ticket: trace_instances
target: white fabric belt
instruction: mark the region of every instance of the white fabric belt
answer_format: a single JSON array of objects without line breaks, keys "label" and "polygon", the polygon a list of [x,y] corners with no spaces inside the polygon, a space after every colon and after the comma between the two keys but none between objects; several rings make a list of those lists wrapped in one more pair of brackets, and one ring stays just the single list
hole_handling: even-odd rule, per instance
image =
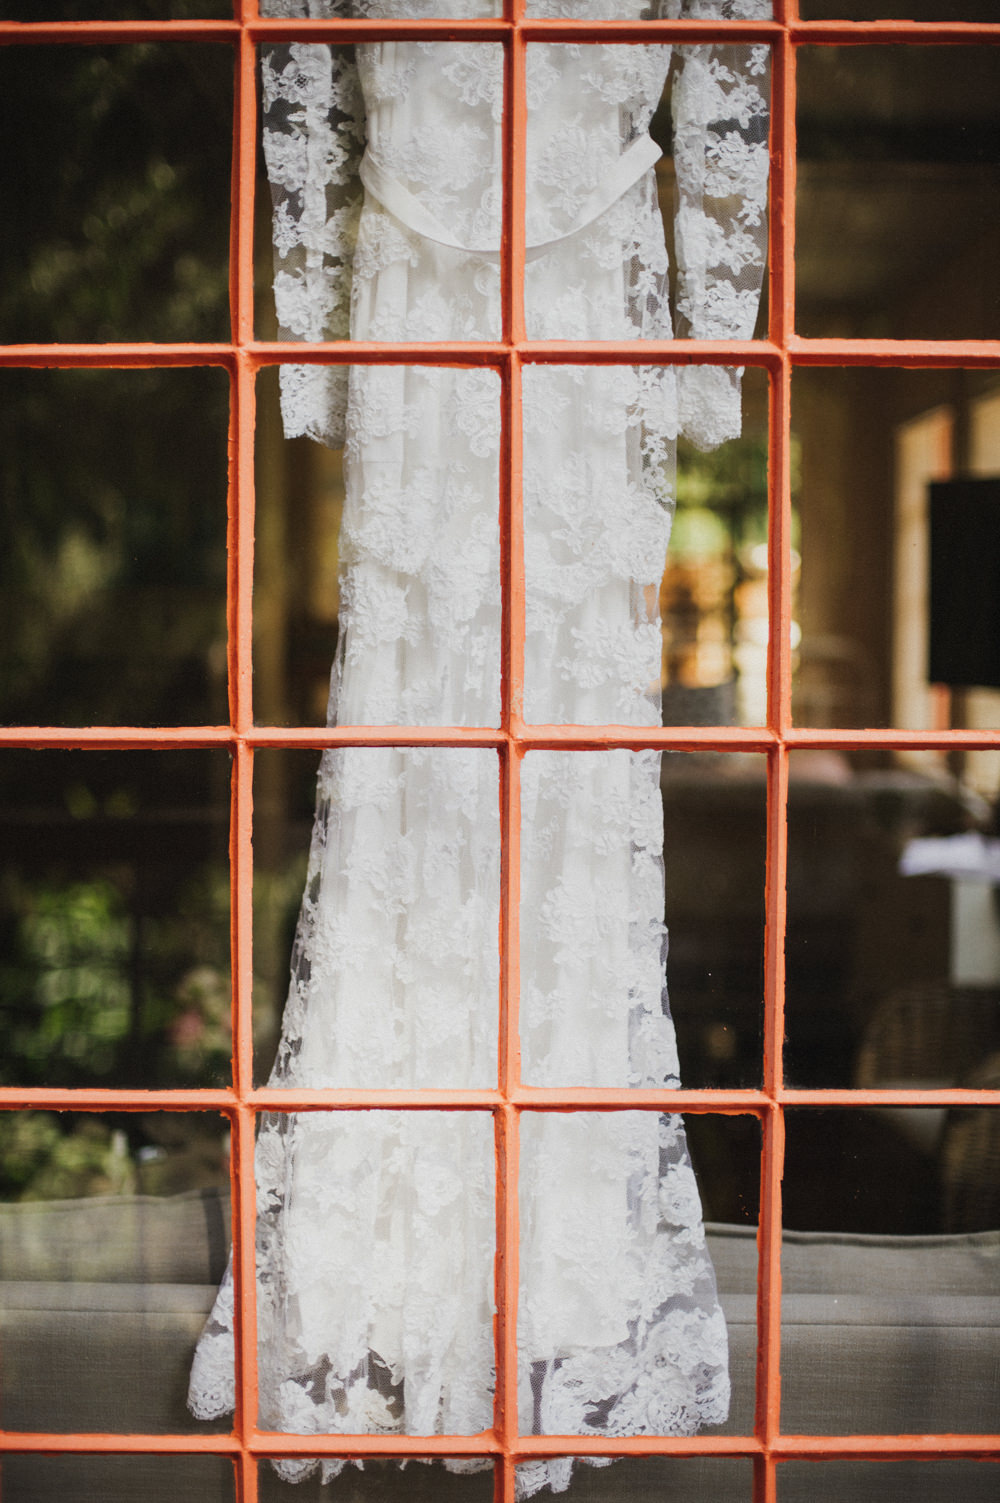
[{"label": "white fabric belt", "polygon": [[[529,242],[526,248],[527,259],[532,260],[574,235],[594,221],[624,195],[661,156],[661,151],[649,135],[643,135],[630,145],[584,201],[569,227],[557,235],[542,241]],[[360,177],[366,189],[392,214],[406,226],[422,237],[477,256],[494,259],[499,257],[499,247],[470,245],[457,238],[399,181],[381,168],[366,151],[360,166]]]}]

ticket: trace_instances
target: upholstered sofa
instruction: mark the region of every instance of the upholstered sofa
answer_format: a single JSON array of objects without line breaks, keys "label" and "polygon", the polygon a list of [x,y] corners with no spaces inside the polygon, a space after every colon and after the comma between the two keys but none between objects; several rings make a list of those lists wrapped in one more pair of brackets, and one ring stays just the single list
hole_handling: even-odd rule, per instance
[{"label": "upholstered sofa", "polygon": [[[216,1191],[160,1199],[136,1197],[18,1204],[0,1207],[0,1417],[4,1430],[207,1433],[184,1409],[187,1366],[225,1261],[228,1239],[226,1204]],[[786,1234],[783,1256],[783,1430],[788,1433],[996,1432],[1000,1427],[1000,1231],[948,1237],[882,1237],[793,1232]],[[233,1497],[232,1466],[211,1456],[61,1457],[7,1455],[0,1476],[4,1503],[220,1503]],[[779,1503],[899,1499],[909,1503],[1000,1500],[1000,1465],[966,1462],[792,1462],[779,1469]],[[662,1500],[683,1503],[750,1503],[752,1466],[745,1459],[671,1460],[651,1458],[580,1471],[568,1496],[602,1503]],[[750,1228],[712,1226],[709,1235],[730,1331],[734,1388],[730,1433],[753,1429],[756,1243]],[[400,1499],[489,1500],[489,1477],[454,1478],[437,1467],[351,1471],[328,1496],[330,1503]],[[263,1469],[262,1497],[292,1503],[317,1503],[321,1490],[311,1481],[293,1489]]]}]

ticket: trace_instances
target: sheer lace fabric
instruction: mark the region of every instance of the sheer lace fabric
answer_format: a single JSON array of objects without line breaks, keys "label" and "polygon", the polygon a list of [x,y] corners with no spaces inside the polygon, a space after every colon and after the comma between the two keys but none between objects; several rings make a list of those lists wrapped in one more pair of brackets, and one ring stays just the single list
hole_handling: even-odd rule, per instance
[{"label": "sheer lace fabric", "polygon": [[[275,1114],[262,1120],[257,1156],[260,1425],[298,1433],[474,1433],[492,1424],[493,1131],[486,1113]],[[501,53],[493,44],[384,42],[347,49],[292,44],[264,55],[265,152],[274,195],[275,292],[282,337],[415,340],[499,337]],[[347,749],[326,753],[274,1086],[492,1087],[496,1080],[499,841],[497,761],[492,751]],[[670,338],[669,272],[647,129],[669,75],[674,109],[678,330],[702,338],[750,337],[761,276],[766,192],[766,48],[539,45],[528,48],[526,321],[530,338]],[[281,368],[285,431],[345,446],[341,629],[329,714],[339,724],[498,724],[499,709],[499,382],[491,372],[372,365]],[[680,1118],[634,1111],[522,1116],[519,1419],[524,1432],[681,1435],[724,1420],[728,1405],[726,1338]],[[657,724],[660,646],[655,600],[671,523],[677,433],[707,449],[740,431],[739,371],[695,367],[529,368],[524,375],[527,718],[538,722]],[[521,1020],[524,1080],[535,1085],[645,1087],[678,1084],[675,1040],[664,993],[663,828],[655,753],[529,753],[522,772]],[[195,1358],[190,1404],[205,1419],[233,1407],[232,1286],[227,1277]],[[519,1469],[520,1496],[568,1485],[571,1462],[540,1460]],[[638,16],[637,0],[549,2],[537,14]],[[685,15],[763,16],[761,0],[695,0]],[[334,0],[271,0],[270,15],[334,15]],[[367,0],[355,14],[442,14],[440,5]],[[285,1478],[338,1474],[342,1461],[277,1463]],[[449,14],[490,14],[490,6],[449,0]]]}]

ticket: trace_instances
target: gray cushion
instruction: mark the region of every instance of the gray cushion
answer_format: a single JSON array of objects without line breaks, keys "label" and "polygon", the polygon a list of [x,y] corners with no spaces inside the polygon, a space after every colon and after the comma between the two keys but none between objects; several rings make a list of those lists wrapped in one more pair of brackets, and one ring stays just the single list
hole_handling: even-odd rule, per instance
[{"label": "gray cushion", "polygon": [[186,1410],[185,1399],[190,1358],[215,1292],[214,1286],[185,1284],[60,1283],[18,1281],[0,1285],[0,1348],[3,1372],[0,1413],[4,1428],[19,1430],[164,1432],[229,1428],[228,1420],[210,1428],[196,1423]]},{"label": "gray cushion", "polygon": [[[914,1237],[785,1232],[782,1244],[782,1429],[787,1433],[849,1433],[995,1432],[1000,1400],[1000,1231],[953,1236]],[[745,1433],[752,1428],[756,1329],[756,1235],[753,1228],[711,1226],[709,1239],[729,1329],[734,1390],[728,1433]]]},{"label": "gray cushion", "polygon": [[[784,1294],[879,1295],[915,1294],[1000,1296],[1000,1229],[970,1234],[942,1236],[897,1236],[818,1232],[785,1231],[782,1238],[782,1278]],[[753,1295],[757,1286],[756,1229],[715,1224],[707,1228],[720,1291]]]},{"label": "gray cushion", "polygon": [[234,1503],[235,1496],[233,1464],[228,1459],[195,1455],[162,1456],[150,1455],[67,1455],[7,1454],[2,1461],[3,1496],[10,1503],[148,1503]]},{"label": "gray cushion", "polygon": [[[202,1192],[165,1199],[113,1198],[0,1207],[0,1341],[3,1353],[2,1421],[6,1429],[203,1432],[183,1406],[190,1356],[224,1266],[227,1238],[224,1195]],[[949,1237],[883,1237],[791,1232],[783,1241],[783,1429],[788,1433],[993,1432],[1000,1407],[1000,1231]],[[846,1503],[898,1499],[900,1503],[981,1503],[1000,1497],[1000,1471],[984,1463],[828,1463],[784,1465],[779,1472],[779,1503]],[[66,1467],[79,1466],[81,1501],[115,1503],[130,1487],[150,1503],[223,1503],[231,1494],[227,1468],[211,1474],[174,1465],[131,1472],[124,1458],[17,1459],[4,1462],[4,1503],[71,1503]],[[579,1472],[568,1497],[602,1503],[751,1503],[751,1466],[745,1461],[647,1459]],[[711,1226],[709,1239],[730,1332],[734,1397],[727,1433],[749,1433],[753,1425],[756,1354],[756,1240],[753,1228]],[[377,1503],[444,1497],[479,1503],[484,1478],[444,1478],[437,1468],[352,1473],[332,1496],[308,1483],[292,1490],[264,1469],[263,1503]]]}]

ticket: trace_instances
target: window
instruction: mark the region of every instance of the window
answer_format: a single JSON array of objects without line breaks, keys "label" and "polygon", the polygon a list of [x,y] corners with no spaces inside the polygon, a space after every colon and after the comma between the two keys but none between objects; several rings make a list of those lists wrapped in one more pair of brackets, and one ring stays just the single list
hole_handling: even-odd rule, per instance
[{"label": "window", "polygon": [[[59,113],[11,120],[13,139],[40,138],[51,176],[35,257],[10,308],[0,374],[19,424],[6,449],[15,482],[27,474],[29,449],[74,449],[99,478],[69,499],[56,482],[35,486],[16,555],[0,784],[14,855],[4,918],[11,940],[4,1180],[12,1214],[8,1357],[23,1379],[4,1385],[3,1477],[15,1498],[99,1476],[99,1488],[215,1496],[268,1497],[277,1486],[262,1457],[494,1458],[496,1498],[514,1499],[515,1465],[554,1454],[627,1457],[636,1486],[663,1487],[665,1459],[683,1487],[788,1501],[819,1485],[861,1497],[878,1460],[915,1496],[987,1495],[1000,1439],[969,1423],[988,1363],[983,1344],[946,1349],[926,1408],[898,1433],[836,1423],[838,1381],[806,1394],[816,1338],[781,1300],[781,1286],[811,1297],[810,1235],[849,1231],[871,1144],[900,1132],[899,1194],[933,1162],[947,1219],[930,1227],[907,1200],[872,1299],[912,1287],[909,1337],[941,1289],[906,1259],[931,1238],[998,1227],[964,1164],[990,1162],[1000,1078],[977,1068],[995,1053],[996,1002],[960,936],[986,922],[939,874],[900,877],[893,854],[911,835],[955,835],[986,816],[967,793],[996,795],[996,697],[929,686],[909,635],[921,608],[924,478],[995,471],[998,331],[977,229],[997,216],[997,25],[969,1],[959,22],[928,2],[926,19],[821,16],[778,2],[775,21],[527,19],[515,3],[504,19],[333,22],[260,19],[252,2],[165,7],[167,16],[102,20],[95,2],[0,22],[3,63],[26,84],[54,70],[90,153],[59,178],[54,164],[70,151]],[[498,1167],[496,1425],[476,1437],[262,1433],[256,1426],[254,1138],[260,1112],[406,1109],[492,1114]],[[503,844],[500,1087],[282,1092],[259,1084],[275,1031],[260,998],[281,984],[296,880],[282,856],[300,753],[341,746],[470,748],[497,760]],[[503,337],[410,349],[372,340],[313,349],[265,338],[269,250],[257,199],[258,47],[282,39],[357,41],[382,33],[501,44],[505,56]],[[524,62],[528,46],[615,41],[766,42],[773,58],[768,333],[755,340],[546,343],[525,338],[518,291],[524,272]],[[722,1219],[760,1225],[756,1287],[731,1285],[750,1315],[729,1327],[757,1384],[732,1433],[664,1439],[518,1434],[515,1339],[518,1127],[564,1111],[682,1110]],[[497,377],[501,419],[502,709],[498,726],[322,726],[317,689],[335,632],[326,581],[342,486],[335,456],[278,451],[274,368],[307,362],[381,369],[407,362]],[[673,628],[663,656],[673,724],[537,727],[520,716],[524,663],[521,390],[538,368],[636,367],[747,367],[748,440],[728,477],[689,460],[680,492],[681,547],[661,590]],[[664,790],[681,851],[716,853],[717,889],[696,893],[676,852],[674,944],[683,1090],[526,1087],[518,1074],[519,782],[523,761],[550,751],[639,747],[670,752]],[[224,1174],[229,1130],[240,1361],[236,1428],[179,1427],[167,1390],[182,1378],[162,1330],[197,1332],[226,1232],[208,1189]],[[157,1246],[185,1248],[163,1322],[146,1319],[134,1372],[114,1359],[131,1315],[125,1290],[157,1281]],[[69,1348],[94,1356],[98,1334],[64,1292],[84,1267],[105,1292],[101,1361],[113,1399],[88,1408],[93,1367],[59,1368]],[[125,141],[134,156],[83,211],[74,186]],[[897,780],[902,760],[965,775],[957,799]],[[166,205],[161,252],[133,265],[127,253],[154,200]],[[953,1276],[986,1339],[997,1301],[965,1266]],[[613,1498],[622,1469],[576,1473],[580,1494]],[[875,1365],[885,1336],[848,1329],[843,1347]],[[709,964],[718,902],[729,915],[721,980]],[[816,1177],[830,1183],[831,1220],[819,1226],[808,1193]],[[230,908],[233,1074],[228,1065],[226,909]],[[307,559],[287,539],[288,509],[317,546]],[[716,1258],[722,1288],[739,1260],[723,1236]],[[883,570],[858,576],[845,536]],[[221,492],[224,421],[229,423],[228,513]],[[943,220],[959,252],[940,271]],[[36,183],[15,176],[13,198],[28,203]],[[232,147],[227,286],[225,179]],[[375,1470],[372,1497],[403,1485]],[[766,430],[767,530],[759,500]],[[906,115],[920,90],[933,108]]]}]

